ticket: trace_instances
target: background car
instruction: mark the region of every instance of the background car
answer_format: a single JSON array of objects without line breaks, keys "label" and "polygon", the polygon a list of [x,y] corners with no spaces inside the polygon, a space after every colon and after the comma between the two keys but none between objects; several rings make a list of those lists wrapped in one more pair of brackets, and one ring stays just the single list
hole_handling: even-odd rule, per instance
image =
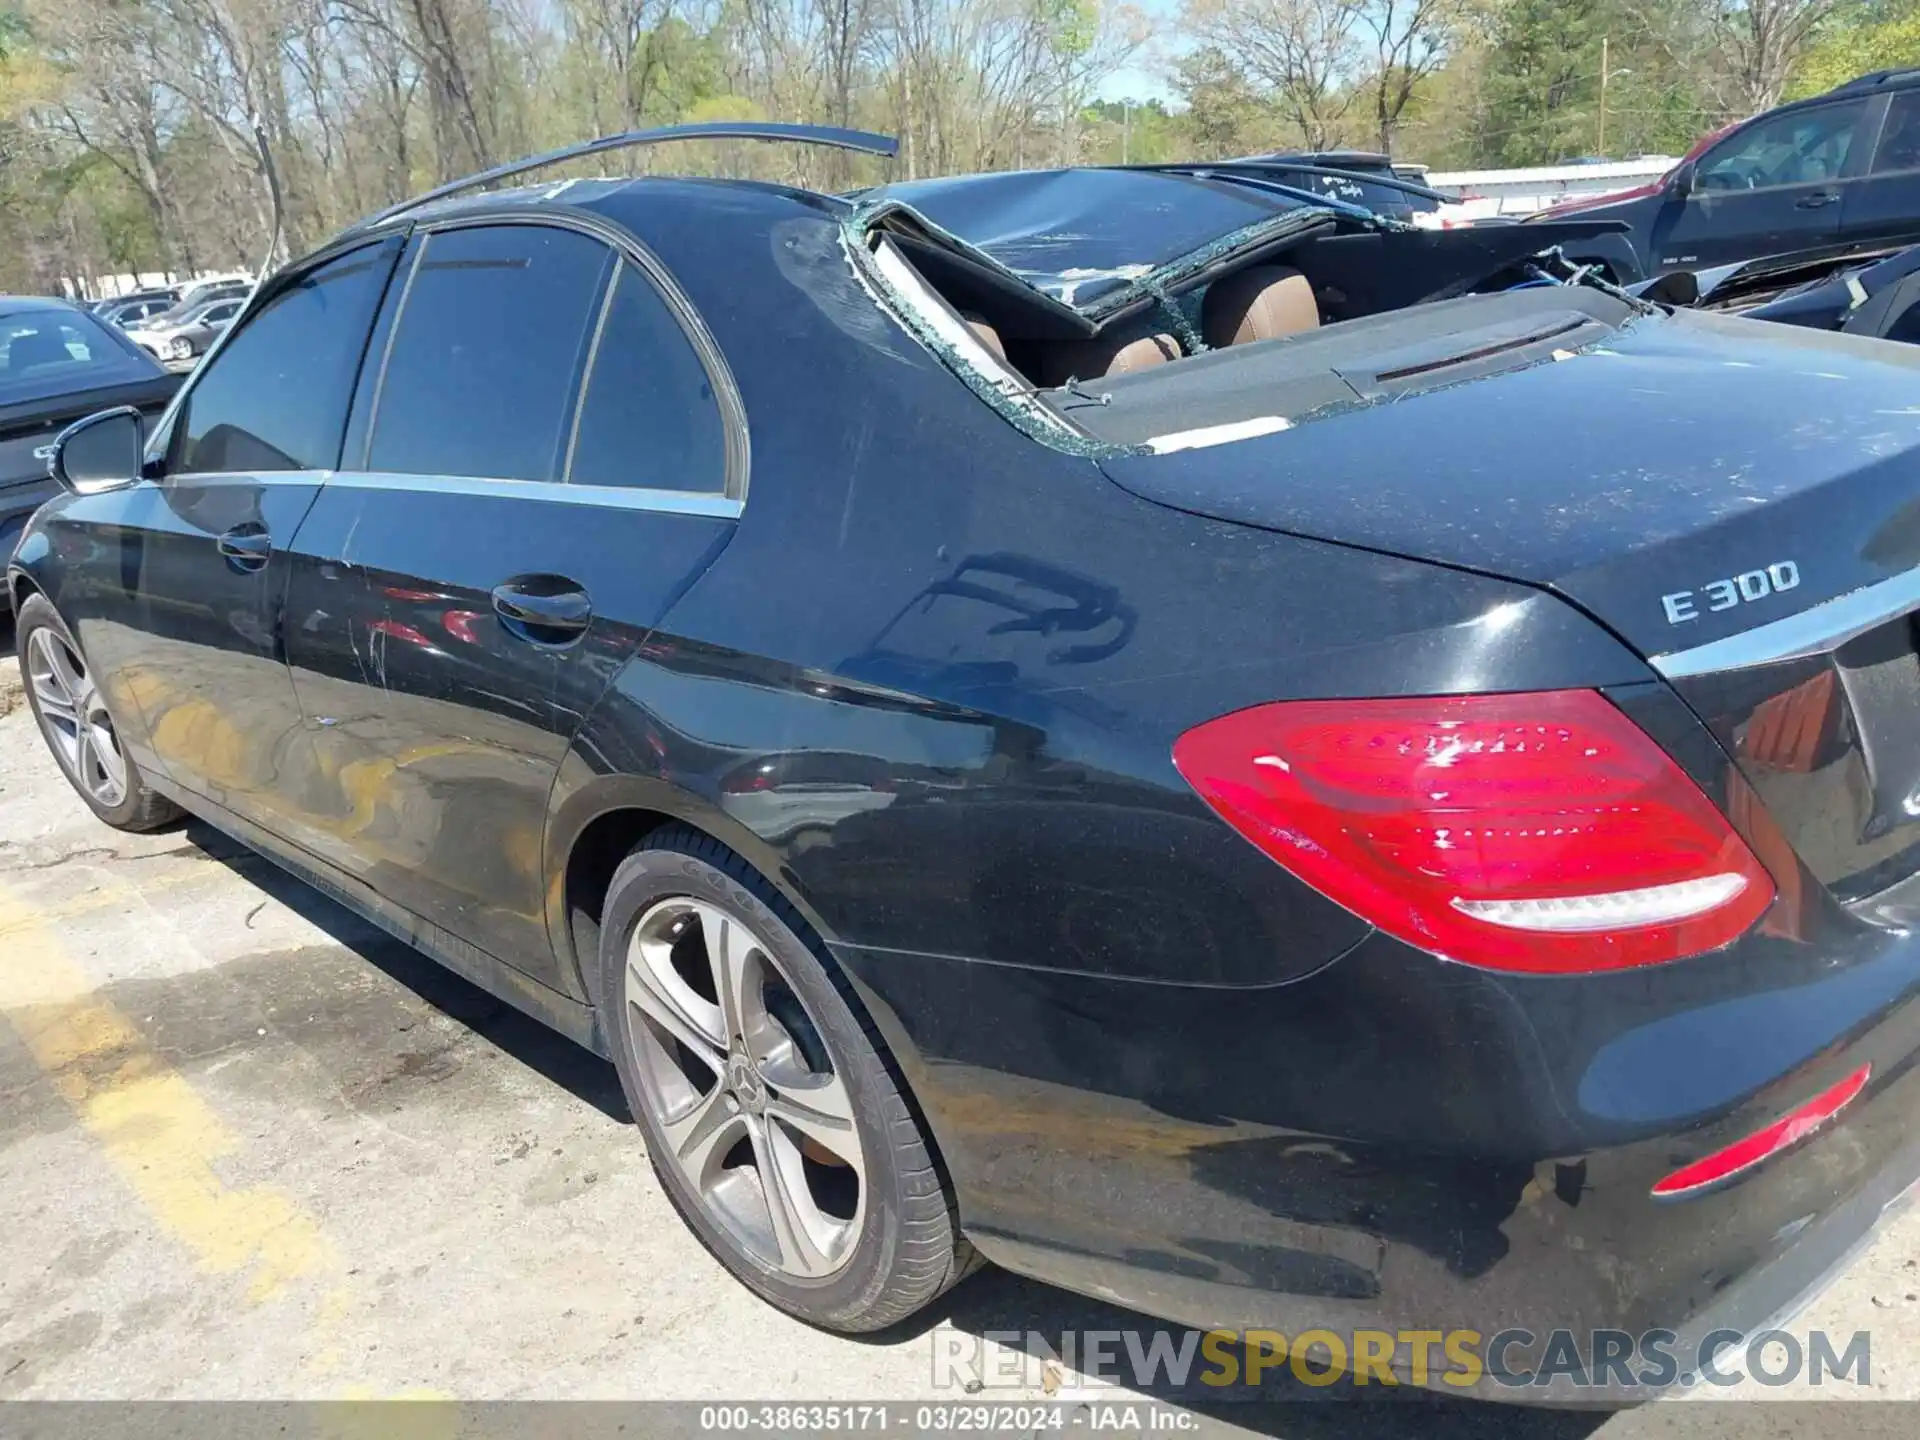
[{"label": "background car", "polygon": [[203,300],[177,313],[170,311],[165,315],[153,317],[130,332],[136,343],[159,359],[174,362],[190,360],[203,353],[240,312],[246,302],[243,295]]},{"label": "background car", "polygon": [[[66,426],[91,413],[114,406],[133,405],[150,418],[157,417],[180,383],[112,325],[67,302],[42,298],[0,297],[0,560],[11,556],[26,519],[58,489],[48,475],[47,456],[54,439]],[[0,596],[0,609],[10,609],[10,600]]]},{"label": "background car", "polygon": [[1739,314],[1745,317],[1907,343],[1920,343],[1920,245],[1861,259],[1788,257],[1696,271],[1675,271],[1634,289],[1638,295],[1663,303]]},{"label": "background car", "polygon": [[1643,276],[1793,254],[1815,257],[1884,249],[1920,241],[1920,69],[1868,74],[1819,96],[1779,107],[1708,137],[1658,183],[1619,195],[1569,202],[1544,213],[1554,218],[1612,219],[1624,224]]},{"label": "background car", "polygon": [[247,275],[229,274],[225,275],[208,276],[179,287],[177,303],[183,308],[193,306],[210,299],[244,296],[253,288],[254,278]]},{"label": "background car", "polygon": [[142,299],[132,299],[111,304],[95,312],[104,320],[123,329],[131,329],[143,322],[172,308],[175,302],[170,296],[156,296]]},{"label": "background car", "polygon": [[1373,152],[1343,151],[1289,151],[1254,157],[1249,160],[1271,168],[1277,181],[1364,207],[1382,215],[1409,221],[1438,211],[1449,197],[1425,186],[1419,176],[1406,173],[1410,167],[1399,166],[1386,155]]},{"label": "background car", "polygon": [[117,296],[107,297],[94,301],[87,307],[92,314],[105,315],[127,305],[146,302],[159,302],[159,308],[164,309],[178,302],[179,294],[178,287],[155,287],[136,290]]},{"label": "background car", "polygon": [[146,328],[156,324],[169,325],[179,322],[189,313],[212,300],[246,297],[253,287],[252,280],[222,277],[198,282],[183,288],[179,298],[170,306],[149,317],[134,328]]}]

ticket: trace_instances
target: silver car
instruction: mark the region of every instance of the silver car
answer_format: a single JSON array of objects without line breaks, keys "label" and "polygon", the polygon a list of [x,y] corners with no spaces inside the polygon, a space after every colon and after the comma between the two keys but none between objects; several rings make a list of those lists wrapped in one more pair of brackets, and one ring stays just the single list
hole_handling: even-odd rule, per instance
[{"label": "silver car", "polygon": [[163,361],[187,361],[202,354],[239,313],[245,303],[245,296],[206,300],[171,319],[129,330],[130,338]]}]

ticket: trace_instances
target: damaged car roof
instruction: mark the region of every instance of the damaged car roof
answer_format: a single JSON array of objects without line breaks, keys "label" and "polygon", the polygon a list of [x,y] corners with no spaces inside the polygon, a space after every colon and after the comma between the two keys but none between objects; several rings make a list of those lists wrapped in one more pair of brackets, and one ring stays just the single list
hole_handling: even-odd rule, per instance
[{"label": "damaged car roof", "polygon": [[1316,209],[1302,198],[1180,174],[1119,167],[977,174],[897,183],[865,191],[858,199],[869,213],[899,205],[1001,265],[1042,294],[1079,309],[1095,309],[1142,278],[1231,234]]}]

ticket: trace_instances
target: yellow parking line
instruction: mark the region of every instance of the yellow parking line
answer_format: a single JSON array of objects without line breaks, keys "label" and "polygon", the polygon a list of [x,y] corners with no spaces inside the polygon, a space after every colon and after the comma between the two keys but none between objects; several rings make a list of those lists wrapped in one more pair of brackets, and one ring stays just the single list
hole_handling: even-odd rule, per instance
[{"label": "yellow parking line", "polygon": [[338,1266],[333,1248],[315,1220],[283,1193],[267,1187],[231,1188],[221,1180],[214,1162],[238,1149],[238,1141],[206,1103],[148,1046],[133,1023],[94,994],[85,972],[65,952],[51,926],[14,893],[0,886],[0,934],[6,941],[0,972],[0,1011],[129,1187],[166,1231],[190,1251],[202,1269],[219,1275],[246,1274],[250,1299],[265,1300],[296,1279]]},{"label": "yellow parking line", "polygon": [[[136,885],[116,884],[87,891],[60,903],[22,911],[25,917],[21,925],[48,927],[64,921],[114,909],[131,910],[134,904],[144,902],[157,895],[201,883],[210,883],[219,877],[207,873],[202,864],[179,873],[148,876]],[[12,922],[0,917],[0,941],[11,940],[13,933]],[[5,984],[5,977],[0,975],[0,985]]]}]

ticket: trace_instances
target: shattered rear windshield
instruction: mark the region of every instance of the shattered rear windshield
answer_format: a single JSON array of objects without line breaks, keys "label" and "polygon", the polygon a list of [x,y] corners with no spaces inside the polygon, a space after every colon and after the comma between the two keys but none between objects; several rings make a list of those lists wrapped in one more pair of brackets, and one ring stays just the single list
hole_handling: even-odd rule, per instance
[{"label": "shattered rear windshield", "polygon": [[1308,207],[1286,197],[1180,175],[1120,169],[1077,169],[1045,172],[1015,172],[904,182],[867,191],[859,198],[867,206],[892,202],[908,206],[927,220],[1000,263],[1032,287],[1068,306],[1084,309],[1126,288],[1141,278],[1228,235]]}]

